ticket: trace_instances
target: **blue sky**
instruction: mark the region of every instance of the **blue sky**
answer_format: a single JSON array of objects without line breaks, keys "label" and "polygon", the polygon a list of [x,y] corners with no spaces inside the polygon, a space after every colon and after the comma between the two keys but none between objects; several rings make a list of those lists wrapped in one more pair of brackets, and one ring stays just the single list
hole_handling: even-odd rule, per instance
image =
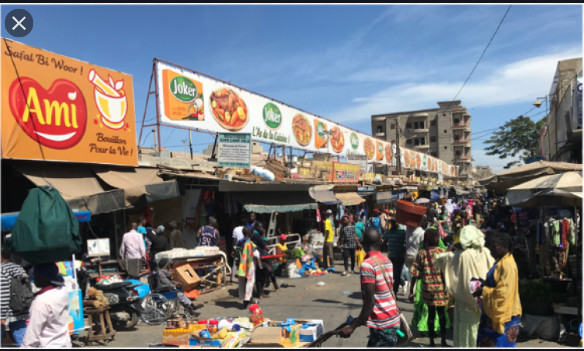
[{"label": "blue sky", "polygon": [[[143,117],[153,58],[157,57],[210,75],[366,133],[371,134],[370,115],[392,112],[436,108],[438,102],[453,99],[474,66],[507,9],[508,5],[257,5],[1,5],[2,19],[11,9],[24,8],[34,17],[34,29],[27,37],[12,38],[2,25],[2,36],[30,45],[133,75],[136,120],[139,125]],[[472,116],[472,155],[476,165],[489,165],[498,173],[508,161],[484,155],[484,141],[489,137],[481,131],[492,129],[525,112],[536,121],[544,116],[543,109],[532,109],[532,102],[549,92],[558,61],[582,56],[582,5],[513,5],[498,33],[470,80],[457,98]],[[162,145],[176,151],[183,151],[183,139],[189,139],[186,131],[162,128]],[[199,152],[213,141],[213,136],[193,132],[194,151]],[[150,99],[146,119],[153,122],[155,116],[154,100]],[[144,133],[141,145],[152,146],[153,142],[148,128]]]}]

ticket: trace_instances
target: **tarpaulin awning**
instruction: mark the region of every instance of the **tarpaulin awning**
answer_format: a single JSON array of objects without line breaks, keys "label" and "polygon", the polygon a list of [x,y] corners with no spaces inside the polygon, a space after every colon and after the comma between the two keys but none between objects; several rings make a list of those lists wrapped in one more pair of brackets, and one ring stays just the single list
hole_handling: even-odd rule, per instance
[{"label": "tarpaulin awning", "polygon": [[338,204],[340,201],[336,198],[334,192],[333,194],[332,188],[334,188],[334,185],[317,185],[309,188],[309,195],[315,200],[319,202],[327,205]]},{"label": "tarpaulin awning", "polygon": [[[12,212],[8,213],[1,213],[1,229],[7,231],[12,230],[17,219],[20,213],[21,212]],[[91,211],[72,211],[79,222],[91,222]]]},{"label": "tarpaulin awning", "polygon": [[313,210],[318,208],[318,204],[310,197],[307,191],[300,192],[290,191],[283,191],[279,192],[233,192],[231,194],[236,201],[243,205],[245,210],[249,212],[262,213],[283,212],[293,212],[305,210]]},{"label": "tarpaulin awning", "polygon": [[126,208],[124,201],[124,191],[120,189],[106,191],[101,185],[93,172],[86,166],[54,163],[33,162],[35,163],[22,163],[14,164],[15,168],[33,183],[38,186],[52,186],[58,190],[61,195],[73,210],[85,211],[89,211],[93,214],[107,213]]},{"label": "tarpaulin awning", "polygon": [[346,193],[336,193],[335,195],[339,201],[340,201],[346,206],[351,206],[358,205],[366,201],[364,199],[356,193],[354,192],[348,192]]},{"label": "tarpaulin awning", "polygon": [[[582,177],[580,172],[566,172],[559,174],[551,175],[539,177],[513,187],[508,190],[506,196],[507,204],[512,205],[522,203],[530,199],[535,193],[557,189],[564,191],[557,194],[559,198],[563,197],[563,192],[576,193],[582,193]],[[554,193],[548,193],[545,198],[553,197]],[[566,194],[567,198],[572,197]]]},{"label": "tarpaulin awning", "polygon": [[98,177],[110,186],[114,188],[123,189],[126,205],[134,203],[144,196],[147,202],[152,202],[181,196],[176,180],[165,181],[157,175],[159,169],[145,168],[115,169],[103,167],[95,167],[94,170]]},{"label": "tarpaulin awning", "polygon": [[572,171],[582,171],[584,165],[580,164],[561,162],[540,161],[528,164],[503,172],[486,179],[480,181],[481,185],[487,185],[492,190],[500,194],[512,187],[543,175],[549,175]]}]

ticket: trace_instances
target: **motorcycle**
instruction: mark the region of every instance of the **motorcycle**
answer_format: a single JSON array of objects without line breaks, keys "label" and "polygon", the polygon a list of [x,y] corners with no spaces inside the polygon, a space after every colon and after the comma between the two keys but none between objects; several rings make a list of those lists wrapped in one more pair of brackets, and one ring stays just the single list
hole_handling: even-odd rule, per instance
[{"label": "motorcycle", "polygon": [[143,298],[150,294],[150,287],[138,280],[131,279],[126,281],[105,285],[98,284],[94,287],[102,291],[108,300],[110,308],[110,316],[114,329],[118,331],[133,328],[140,320],[142,309],[141,304]]}]

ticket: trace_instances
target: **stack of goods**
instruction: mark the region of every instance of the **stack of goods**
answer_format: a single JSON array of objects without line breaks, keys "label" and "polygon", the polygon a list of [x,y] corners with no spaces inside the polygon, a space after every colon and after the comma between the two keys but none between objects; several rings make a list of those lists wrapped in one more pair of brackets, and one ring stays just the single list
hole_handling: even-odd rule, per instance
[{"label": "stack of goods", "polygon": [[219,318],[211,320],[202,320],[197,323],[198,330],[191,333],[188,345],[191,346],[217,347],[224,348],[233,348],[240,347],[246,344],[250,338],[250,334],[254,327],[249,318],[224,319]]},{"label": "stack of goods", "polygon": [[103,291],[94,288],[90,288],[86,294],[86,298],[87,299],[83,300],[83,307],[98,308],[110,305],[108,300],[103,293]]},{"label": "stack of goods", "polygon": [[265,322],[257,327],[251,335],[251,339],[248,346],[257,347],[300,347],[305,345],[314,341],[324,333],[324,325],[322,320],[297,320],[290,318],[283,322],[273,321]]}]

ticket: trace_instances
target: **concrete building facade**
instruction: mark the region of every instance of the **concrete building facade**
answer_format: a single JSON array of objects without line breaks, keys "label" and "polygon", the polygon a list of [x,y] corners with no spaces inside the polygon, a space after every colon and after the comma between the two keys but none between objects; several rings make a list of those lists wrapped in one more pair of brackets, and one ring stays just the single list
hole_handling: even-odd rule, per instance
[{"label": "concrete building facade", "polygon": [[549,101],[544,101],[549,112],[546,118],[546,125],[540,134],[540,148],[541,154],[546,160],[578,163],[582,163],[582,57],[558,62],[557,68],[549,95],[544,98]]},{"label": "concrete building facade", "polygon": [[390,142],[394,142],[400,146],[436,157],[448,163],[459,167],[459,180],[469,180],[472,176],[471,139],[470,115],[459,99],[454,101],[438,102],[438,108],[414,111],[388,113],[371,116],[372,134],[376,138]]}]

